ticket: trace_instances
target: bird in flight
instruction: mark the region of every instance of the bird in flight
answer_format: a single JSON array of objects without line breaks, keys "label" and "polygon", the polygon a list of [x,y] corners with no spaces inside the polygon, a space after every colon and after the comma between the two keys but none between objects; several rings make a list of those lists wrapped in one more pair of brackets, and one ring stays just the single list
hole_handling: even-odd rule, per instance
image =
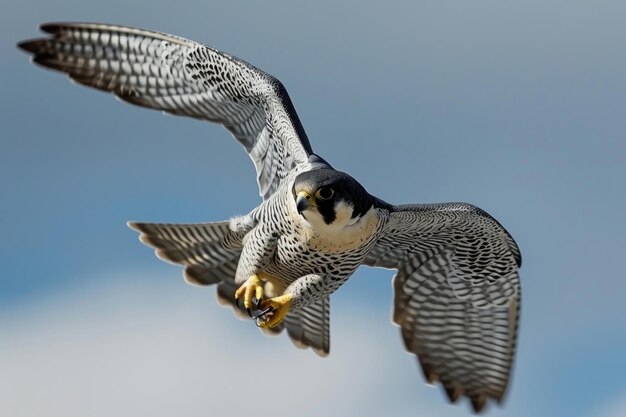
[{"label": "bird in flight", "polygon": [[185,281],[197,285],[216,285],[219,302],[232,306],[237,314],[244,317],[244,309],[265,332],[278,333],[284,330],[298,347],[309,347],[322,356],[329,353],[329,298],[361,265],[395,269],[393,322],[400,327],[406,350],[416,355],[428,383],[440,381],[451,403],[466,395],[476,413],[481,411],[489,399],[501,401],[509,380],[515,351],[520,302],[520,252],[512,236],[488,213],[468,203],[416,204],[392,205],[370,194],[355,178],[334,168],[314,152],[284,86],[277,79],[242,60],[208,46],[173,35],[129,27],[84,23],[51,23],[40,26],[50,36],[18,43],[19,47],[32,55],[35,64],[66,73],[77,83],[111,93],[132,104],[222,124],[244,148],[255,165],[261,202],[251,213],[225,221],[187,224],[128,223],[140,233],[140,241],[155,248],[158,258],[184,266]]}]

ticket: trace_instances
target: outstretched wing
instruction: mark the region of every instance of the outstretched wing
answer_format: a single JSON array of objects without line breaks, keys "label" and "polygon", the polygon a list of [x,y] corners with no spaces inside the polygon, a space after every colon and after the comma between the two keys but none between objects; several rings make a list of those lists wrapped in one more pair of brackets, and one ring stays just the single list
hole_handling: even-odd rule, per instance
[{"label": "outstretched wing", "polygon": [[512,238],[500,224],[483,210],[468,204],[450,203],[435,205],[410,205],[393,207],[385,232],[364,261],[366,265],[398,269],[394,279],[394,322],[400,326],[407,350],[417,355],[428,383],[441,381],[450,400],[454,403],[462,394],[469,397],[476,413],[483,408],[488,398],[501,401],[507,387],[515,351],[520,299],[520,287],[518,271],[521,264],[520,251]]},{"label": "outstretched wing", "polygon": [[260,195],[266,200],[295,165],[307,162],[312,149],[285,88],[278,80],[243,61],[207,46],[172,35],[127,27],[82,23],[51,23],[42,25],[41,29],[53,36],[21,42],[18,46],[33,55],[34,62],[45,67],[67,73],[74,80],[83,85],[110,92],[130,103],[180,115],[221,123],[243,146],[255,164]]}]

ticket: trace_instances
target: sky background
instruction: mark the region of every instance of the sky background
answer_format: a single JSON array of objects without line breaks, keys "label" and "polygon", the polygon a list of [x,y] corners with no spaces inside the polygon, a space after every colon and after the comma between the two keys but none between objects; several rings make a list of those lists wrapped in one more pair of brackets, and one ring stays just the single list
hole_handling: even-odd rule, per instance
[{"label": "sky background", "polygon": [[282,416],[468,416],[469,405],[449,406],[440,388],[426,386],[413,356],[405,354],[398,329],[390,323],[391,271],[362,269],[332,297],[331,356],[325,359],[293,347],[286,336],[266,338],[250,322],[240,321],[215,302],[214,288],[197,289],[183,283],[180,268],[160,262],[124,224],[129,220],[180,222],[221,220],[249,211],[259,202],[252,163],[222,127],[121,104],[110,96],[70,84],[64,76],[36,68],[14,47],[17,41],[38,36],[37,24],[48,21],[90,21],[131,25],[173,33],[211,45],[242,58],[276,76],[286,85],[315,150],[339,169],[353,174],[370,192],[392,203],[464,201],[479,205],[497,218],[513,234],[523,253],[521,328],[512,384],[504,408],[488,407],[487,416],[626,416],[626,284],[622,264],[626,247],[625,194],[626,164],[626,4],[622,1],[400,1],[396,2],[346,1],[152,1],[3,0],[0,24],[0,265],[0,416],[193,416],[247,414]]}]

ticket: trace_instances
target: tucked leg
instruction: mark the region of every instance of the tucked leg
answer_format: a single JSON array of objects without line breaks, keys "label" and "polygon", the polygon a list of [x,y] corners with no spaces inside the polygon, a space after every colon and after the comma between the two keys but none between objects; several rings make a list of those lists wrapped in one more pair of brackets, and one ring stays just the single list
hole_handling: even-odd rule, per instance
[{"label": "tucked leg", "polygon": [[261,304],[261,313],[255,317],[259,327],[274,327],[282,321],[291,308],[297,310],[304,306],[314,303],[323,297],[329,294],[338,288],[343,280],[330,281],[337,285],[329,285],[325,276],[316,274],[310,274],[302,277],[292,283],[281,296],[265,300]]},{"label": "tucked leg", "polygon": [[328,275],[310,274],[301,277],[289,285],[285,291],[293,296],[291,308],[298,311],[303,306],[311,304],[334,292],[346,279],[337,279]]},{"label": "tucked leg", "polygon": [[244,246],[242,250],[236,272],[235,281],[238,285],[244,283],[253,275],[257,275],[262,271],[274,252],[277,240],[277,236],[271,229],[267,230],[260,225],[255,228],[246,235]]}]

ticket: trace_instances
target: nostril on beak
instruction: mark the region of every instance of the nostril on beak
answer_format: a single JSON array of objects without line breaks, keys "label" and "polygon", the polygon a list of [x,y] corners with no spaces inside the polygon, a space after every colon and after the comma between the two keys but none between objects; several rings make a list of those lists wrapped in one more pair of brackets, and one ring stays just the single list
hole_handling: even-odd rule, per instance
[{"label": "nostril on beak", "polygon": [[304,192],[300,192],[297,196],[296,201],[296,205],[298,213],[300,214],[310,206],[310,201],[311,197],[308,193]]}]

